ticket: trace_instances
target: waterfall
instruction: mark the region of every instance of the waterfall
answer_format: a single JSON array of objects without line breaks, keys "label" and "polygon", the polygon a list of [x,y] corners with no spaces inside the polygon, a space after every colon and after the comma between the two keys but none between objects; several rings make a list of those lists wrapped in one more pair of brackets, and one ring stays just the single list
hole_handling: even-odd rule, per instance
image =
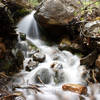
[{"label": "waterfall", "polygon": [[[86,83],[82,77],[82,73],[84,73],[84,67],[80,67],[80,60],[77,56],[72,54],[68,51],[60,51],[57,47],[56,45],[50,46],[46,45],[46,43],[42,40],[40,38],[40,32],[36,21],[34,17],[35,10],[33,12],[25,17],[18,23],[17,28],[18,26],[17,31],[20,32],[25,33],[27,37],[27,38],[30,42],[34,44],[40,49],[43,54],[45,54],[46,58],[44,62],[40,63],[39,64],[36,68],[29,72],[23,70],[15,76],[16,83],[20,85],[20,86],[24,86],[28,84],[39,84],[36,80],[36,76],[37,74],[40,75],[41,79],[45,80],[47,84],[46,84],[40,88],[43,92],[44,93],[39,93],[35,94],[32,90],[26,90],[16,89],[19,91],[23,92],[26,98],[26,100],[52,100],[79,100],[79,96],[76,94],[69,92],[64,92],[61,87],[65,83],[69,83],[86,84]],[[54,67],[56,67],[58,72],[57,75],[55,75],[55,68],[54,71],[51,67],[52,63],[53,65],[54,63],[58,64]],[[32,61],[32,58],[29,58],[27,57],[24,62],[24,65],[28,64],[26,63],[31,59]],[[56,58],[58,59],[53,59]],[[56,76],[56,80],[55,77],[55,76]],[[19,75],[19,79],[18,77]],[[59,97],[60,95],[60,99]]]},{"label": "waterfall", "polygon": [[17,28],[18,26],[17,31],[20,32],[25,33],[28,37],[33,38],[39,38],[39,31],[37,23],[34,16],[35,11],[33,11],[28,15],[26,16],[18,23]]}]

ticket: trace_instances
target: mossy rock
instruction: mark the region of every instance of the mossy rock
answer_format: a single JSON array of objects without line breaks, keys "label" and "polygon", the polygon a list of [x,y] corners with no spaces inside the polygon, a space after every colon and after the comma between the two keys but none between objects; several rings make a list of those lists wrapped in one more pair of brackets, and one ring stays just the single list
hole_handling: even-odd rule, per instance
[{"label": "mossy rock", "polygon": [[26,15],[28,15],[31,11],[31,10],[24,8],[20,9],[19,9],[14,12],[13,17],[15,21],[15,24],[18,20],[19,19],[25,16]]}]

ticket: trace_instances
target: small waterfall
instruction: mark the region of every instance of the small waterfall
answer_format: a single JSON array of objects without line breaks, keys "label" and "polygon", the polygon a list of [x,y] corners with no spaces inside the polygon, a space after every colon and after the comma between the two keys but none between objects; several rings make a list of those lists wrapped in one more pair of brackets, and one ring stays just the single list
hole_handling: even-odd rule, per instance
[{"label": "small waterfall", "polygon": [[[33,12],[25,17],[18,23],[17,27],[18,27],[17,31],[24,33],[27,35],[27,39],[32,43],[36,45],[46,57],[46,59],[43,63],[39,63],[39,65],[33,70],[29,72],[23,70],[18,74],[19,78],[18,79],[16,75],[15,77],[16,77],[17,84],[21,85],[19,86],[24,86],[27,84],[37,84],[36,82],[36,78],[37,72],[41,77],[41,78],[45,79],[48,84],[45,84],[45,86],[41,87],[41,90],[43,91],[42,95],[41,93],[36,94],[34,93],[30,90],[26,90],[16,89],[19,91],[23,92],[26,98],[26,100],[62,100],[79,100],[79,96],[76,94],[69,92],[64,92],[61,87],[65,83],[71,83],[86,84],[86,83],[82,77],[82,73],[84,72],[84,67],[80,67],[80,59],[76,56],[71,54],[70,52],[66,51],[60,51],[55,45],[51,46],[47,46],[44,41],[39,38],[39,32],[40,34],[37,23],[35,20],[34,15],[35,11],[33,11]],[[56,63],[57,65],[58,74],[56,76],[57,78],[55,79],[55,72],[51,67],[52,63],[53,64]],[[24,65],[26,65],[27,61],[31,58],[26,58],[24,62]],[[53,59],[56,57],[58,59]],[[23,82],[21,81],[24,80]]]},{"label": "small waterfall", "polygon": [[36,11],[32,11],[29,15],[26,16],[18,23],[17,28],[18,26],[17,31],[20,32],[24,33],[30,38],[39,38],[39,32],[40,34],[37,23],[34,16],[35,12]]}]

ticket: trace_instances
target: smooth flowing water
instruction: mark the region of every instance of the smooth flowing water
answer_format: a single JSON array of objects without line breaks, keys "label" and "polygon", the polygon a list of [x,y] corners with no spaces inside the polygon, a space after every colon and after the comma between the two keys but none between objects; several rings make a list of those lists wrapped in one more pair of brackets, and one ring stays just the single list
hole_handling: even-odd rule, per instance
[{"label": "smooth flowing water", "polygon": [[[85,66],[80,66],[80,60],[77,56],[72,54],[68,51],[60,51],[57,47],[56,45],[50,46],[46,45],[46,44],[41,38],[39,34],[39,29],[36,21],[35,20],[34,15],[35,11],[32,12],[32,13],[28,15],[20,21],[18,25],[17,24],[18,29],[17,29],[18,31],[26,34],[27,36],[27,40],[36,45],[40,50],[46,57],[45,61],[40,63],[39,64],[36,68],[29,72],[24,70],[26,69],[25,68],[19,73],[16,75],[15,76],[15,83],[20,85],[21,86],[26,86],[30,84],[37,84],[41,86],[39,89],[43,92],[41,93],[42,92],[35,93],[34,91],[27,89],[17,89],[17,91],[21,91],[24,95],[26,98],[26,100],[63,100],[80,100],[79,96],[78,94],[67,91],[63,91],[62,89],[62,85],[65,83],[75,83],[79,84],[86,85],[85,77],[82,76],[85,71],[86,71],[84,67]],[[46,84],[37,82],[36,79],[37,74],[39,74],[41,78]],[[27,62],[31,59],[32,61],[32,58],[26,57],[24,61],[24,68],[27,64]],[[55,64],[55,68],[51,68],[51,67],[54,63]],[[22,42],[21,40],[20,42]]]}]

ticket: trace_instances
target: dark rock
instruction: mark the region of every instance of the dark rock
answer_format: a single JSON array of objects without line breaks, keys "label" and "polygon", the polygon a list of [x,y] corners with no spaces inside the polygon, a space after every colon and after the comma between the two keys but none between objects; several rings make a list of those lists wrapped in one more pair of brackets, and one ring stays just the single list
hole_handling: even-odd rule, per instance
[{"label": "dark rock", "polygon": [[20,39],[23,41],[27,40],[26,39],[26,34],[24,33],[19,33],[20,35]]},{"label": "dark rock", "polygon": [[33,60],[36,61],[43,62],[44,61],[46,57],[43,53],[39,52],[35,53],[33,55]]},{"label": "dark rock", "polygon": [[94,51],[87,55],[86,57],[82,58],[81,57],[80,63],[81,65],[85,65],[92,66],[94,64],[97,57],[97,51],[95,49]]},{"label": "dark rock", "polygon": [[13,49],[17,48],[15,47],[17,43],[17,36],[19,35],[17,35],[15,30],[14,21],[12,17],[13,14],[11,12],[7,4],[4,1],[4,4],[0,2],[0,72],[6,72],[7,76],[9,74],[11,75],[15,73],[16,72],[18,72],[23,64],[23,60],[24,58],[21,52],[19,50],[16,55],[13,53],[17,53],[12,51],[14,50]]},{"label": "dark rock", "polygon": [[22,52],[23,51],[18,50],[16,54],[16,57],[18,65],[23,65],[24,56]]},{"label": "dark rock", "polygon": [[36,84],[37,83],[41,83],[41,81],[45,84],[49,84],[51,80],[51,75],[48,69],[44,68],[39,70],[36,72],[35,79]]},{"label": "dark rock", "polygon": [[[16,35],[17,36],[15,31],[14,30],[13,18],[12,17],[10,13],[8,12],[10,12],[8,8],[8,7],[1,3],[0,4],[0,36],[11,37],[13,37],[14,38],[15,37],[16,39]],[[6,27],[5,28],[5,26],[6,26]],[[9,35],[8,36],[8,34],[9,34]],[[11,38],[11,39],[12,39],[12,38]]]},{"label": "dark rock", "polygon": [[100,70],[100,55],[99,55],[96,60],[95,64]]},{"label": "dark rock", "polygon": [[32,60],[28,62],[28,64],[25,69],[27,70],[25,71],[30,71],[34,69],[38,66],[38,62],[36,61],[32,61]]},{"label": "dark rock", "polygon": [[83,47],[76,42],[77,43],[74,42],[73,44],[72,41],[66,38],[63,38],[58,47],[60,50],[67,50],[73,52],[71,53],[75,53],[84,52],[84,51]]},{"label": "dark rock", "polygon": [[0,59],[2,59],[3,58],[6,51],[6,48],[4,43],[0,42]]}]

